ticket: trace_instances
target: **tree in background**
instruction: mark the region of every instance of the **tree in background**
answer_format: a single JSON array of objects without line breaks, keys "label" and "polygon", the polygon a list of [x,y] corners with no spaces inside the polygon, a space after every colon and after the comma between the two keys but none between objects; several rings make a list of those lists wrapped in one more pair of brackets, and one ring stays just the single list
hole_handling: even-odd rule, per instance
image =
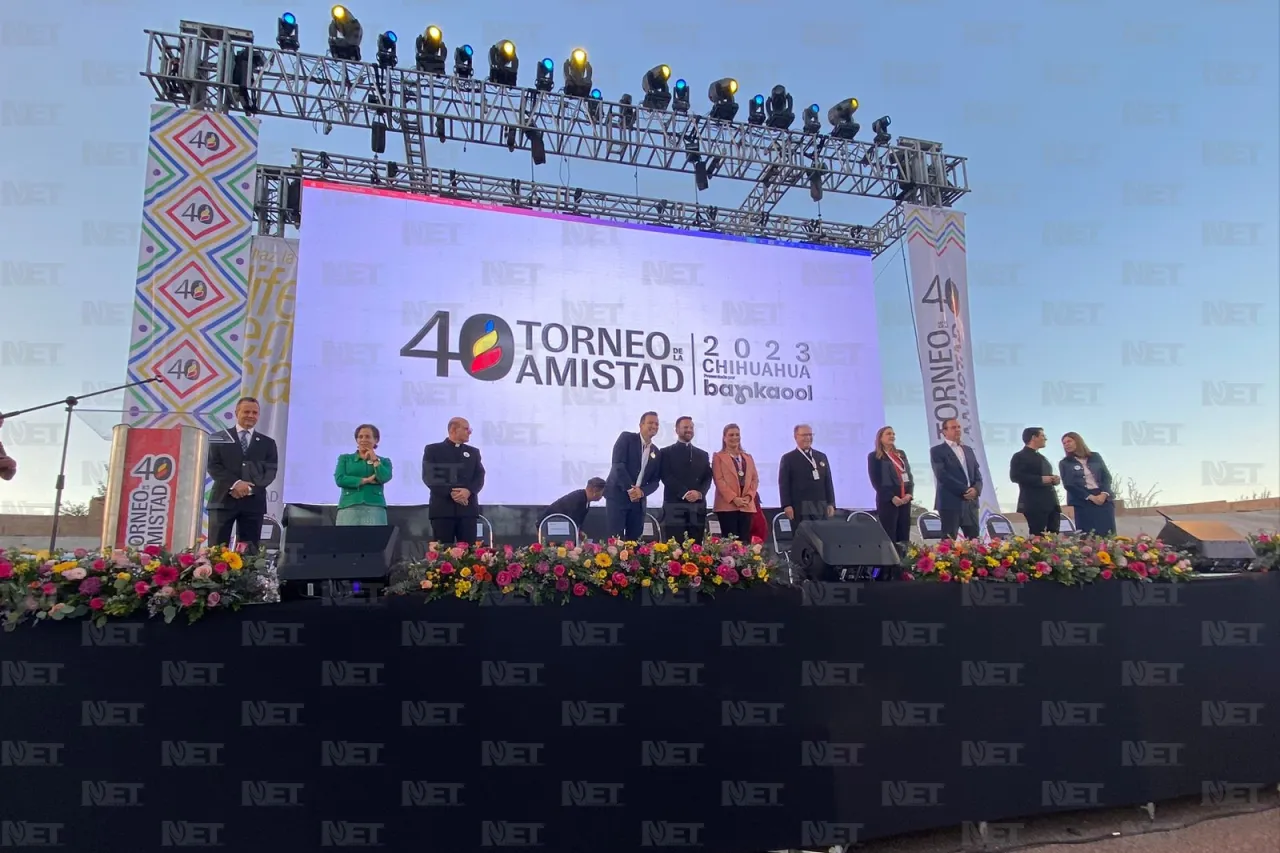
[{"label": "tree in background", "polygon": [[1119,474],[1112,472],[1112,482],[1117,486],[1116,498],[1123,501],[1126,508],[1142,508],[1151,507],[1157,504],[1156,497],[1162,493],[1157,484],[1145,490],[1132,478],[1126,478]]},{"label": "tree in background", "polygon": [[[62,505],[60,514],[64,517],[88,517],[89,513],[89,504],[84,502]],[[105,497],[107,489],[106,484],[100,482],[94,496],[100,498]]]}]

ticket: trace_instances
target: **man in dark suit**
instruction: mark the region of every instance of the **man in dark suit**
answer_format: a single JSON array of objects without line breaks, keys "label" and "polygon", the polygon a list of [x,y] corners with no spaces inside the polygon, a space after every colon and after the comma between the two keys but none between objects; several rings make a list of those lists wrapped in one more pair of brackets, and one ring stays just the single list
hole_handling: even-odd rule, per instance
[{"label": "man in dark suit", "polygon": [[548,517],[554,515],[562,515],[571,519],[581,533],[591,503],[600,500],[604,494],[606,483],[604,479],[596,477],[589,480],[585,488],[573,491],[561,497],[545,508],[539,517],[539,525]]},{"label": "man in dark suit", "polygon": [[826,455],[812,448],[814,433],[811,426],[804,424],[795,427],[793,431],[796,448],[781,457],[778,476],[780,502],[786,517],[792,521],[793,530],[800,522],[822,520],[834,516],[836,510],[833,480],[829,462]]},{"label": "man in dark suit", "polygon": [[967,538],[978,538],[980,534],[978,500],[984,484],[975,451],[963,443],[963,430],[958,419],[948,419],[942,423],[943,442],[930,448],[930,460],[935,482],[935,509],[939,514],[944,537],[953,538],[962,531]]},{"label": "man in dark suit", "polygon": [[231,441],[214,443],[209,445],[207,471],[213,483],[208,504],[209,522],[209,542],[214,545],[228,545],[234,528],[238,543],[246,545],[246,551],[257,551],[267,504],[267,489],[275,480],[278,469],[278,449],[273,439],[255,431],[261,410],[258,401],[251,397],[242,397],[236,404],[235,413],[236,427],[225,431]]},{"label": "man in dark suit", "polygon": [[652,440],[660,428],[656,412],[646,412],[641,418],[638,432],[622,432],[613,446],[611,467],[606,483],[605,495],[609,534],[633,541],[639,540],[643,532],[646,510],[646,498],[656,490],[660,482],[660,455]]},{"label": "man in dark suit", "polygon": [[693,445],[695,430],[692,417],[682,416],[676,422],[677,442],[662,449],[660,453],[663,488],[663,526],[665,535],[683,541],[686,537],[700,544],[705,538],[707,509],[706,496],[712,481],[712,469],[708,452]]},{"label": "man in dark suit", "polygon": [[472,543],[477,540],[477,518],[480,513],[478,497],[485,483],[485,471],[479,450],[467,443],[471,433],[468,420],[456,416],[448,422],[448,437],[445,441],[425,446],[422,464],[422,478],[429,491],[428,514],[434,540],[443,544]]},{"label": "man in dark suit", "polygon": [[1056,489],[1060,479],[1053,471],[1053,465],[1038,452],[1047,444],[1043,429],[1039,427],[1029,427],[1023,430],[1022,438],[1025,446],[1012,456],[1010,464],[1010,479],[1020,487],[1017,509],[1026,519],[1031,536],[1045,533],[1058,534],[1060,521],[1060,504]]}]

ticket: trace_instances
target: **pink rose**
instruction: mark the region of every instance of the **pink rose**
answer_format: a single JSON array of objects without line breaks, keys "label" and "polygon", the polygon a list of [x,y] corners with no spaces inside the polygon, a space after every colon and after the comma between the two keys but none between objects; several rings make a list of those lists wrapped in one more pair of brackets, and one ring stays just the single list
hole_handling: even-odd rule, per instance
[{"label": "pink rose", "polygon": [[89,577],[82,581],[79,586],[78,591],[82,594],[92,596],[96,596],[101,590],[102,586],[102,582],[99,578],[93,577]]},{"label": "pink rose", "polygon": [[938,577],[939,581],[944,582],[949,582],[951,579],[951,574],[947,571],[944,570],[938,573]]},{"label": "pink rose", "polygon": [[1028,575],[1024,572],[1017,572],[1015,576],[1018,583],[1026,583],[1028,580]]},{"label": "pink rose", "polygon": [[103,599],[98,597],[94,597],[88,602],[90,609],[97,611],[103,609],[105,603]]},{"label": "pink rose", "polygon": [[620,572],[615,572],[612,576],[613,583],[620,585],[626,581],[626,578],[624,574]]},{"label": "pink rose", "polygon": [[226,574],[229,569],[226,563],[220,562],[213,566],[213,571],[219,575]]},{"label": "pink rose", "polygon": [[144,547],[143,552],[145,554],[153,557],[161,554],[161,549],[159,546],[152,544]]},{"label": "pink rose", "polygon": [[49,582],[43,584],[41,588],[43,594],[47,595],[51,595],[56,592],[56,588],[55,584]]},{"label": "pink rose", "polygon": [[556,580],[555,585],[557,591],[563,593],[569,589],[569,582],[565,578],[561,577]]},{"label": "pink rose", "polygon": [[195,562],[195,558],[192,554],[185,553],[178,555],[177,559],[180,565],[184,568],[191,566]]},{"label": "pink rose", "polygon": [[219,605],[221,600],[221,596],[216,590],[208,594],[206,601],[207,606],[211,607],[215,607]]},{"label": "pink rose", "polygon": [[539,561],[535,567],[535,571],[540,575],[546,575],[550,571],[550,567],[548,563],[544,561]]},{"label": "pink rose", "polygon": [[14,575],[13,568],[11,563],[5,560],[0,559],[0,579],[8,579]]},{"label": "pink rose", "polygon": [[82,559],[87,556],[88,551],[83,548],[78,548],[73,551],[75,557],[78,559]]},{"label": "pink rose", "polygon": [[690,580],[690,585],[693,587],[698,587],[702,584],[702,580],[700,576],[693,576]]},{"label": "pink rose", "polygon": [[172,597],[175,592],[174,587],[166,585],[166,586],[161,587],[157,593],[161,597]]},{"label": "pink rose", "polygon": [[562,564],[558,564],[553,567],[552,572],[556,577],[563,577],[566,571],[566,567]]},{"label": "pink rose", "polygon": [[92,568],[97,571],[103,571],[106,567],[105,561],[100,558],[93,561]]},{"label": "pink rose", "polygon": [[510,575],[507,571],[500,571],[496,577],[496,582],[500,587],[504,587],[510,584],[512,579]]},{"label": "pink rose", "polygon": [[529,547],[530,551],[535,554],[543,552],[543,546],[539,543],[535,543]]},{"label": "pink rose", "polygon": [[193,572],[193,577],[200,579],[206,579],[212,576],[213,572],[212,566],[202,565],[195,568]]},{"label": "pink rose", "polygon": [[580,597],[585,596],[587,590],[585,584],[578,582],[572,587],[573,595]]},{"label": "pink rose", "polygon": [[189,590],[183,590],[179,595],[179,600],[182,606],[188,607],[194,604],[199,596],[192,590],[188,589]]},{"label": "pink rose", "polygon": [[134,591],[136,595],[141,596],[145,595],[149,592],[151,588],[149,584],[143,581],[140,581],[134,584]]},{"label": "pink rose", "polygon": [[988,573],[987,569],[983,568],[979,568],[975,573],[980,577],[987,577],[989,573]]},{"label": "pink rose", "polygon": [[1111,579],[1114,573],[1109,569],[1105,569],[1100,572],[1100,576],[1105,580]]},{"label": "pink rose", "polygon": [[992,574],[996,579],[1001,580],[1007,577],[1008,569],[1003,565],[993,568]]},{"label": "pink rose", "polygon": [[87,575],[87,571],[79,567],[67,570],[62,573],[63,578],[69,581],[74,581],[83,580]]},{"label": "pink rose", "polygon": [[453,565],[446,561],[440,565],[439,569],[440,575],[448,575],[454,573],[455,569]]}]

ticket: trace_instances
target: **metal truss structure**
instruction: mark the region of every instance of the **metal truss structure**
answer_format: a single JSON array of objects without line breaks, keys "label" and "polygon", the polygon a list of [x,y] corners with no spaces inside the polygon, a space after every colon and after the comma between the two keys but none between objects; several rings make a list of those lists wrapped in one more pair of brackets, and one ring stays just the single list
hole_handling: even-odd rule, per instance
[{"label": "metal truss structure", "polygon": [[546,210],[621,222],[642,223],[692,231],[708,231],[739,236],[860,249],[879,255],[900,236],[904,218],[892,212],[872,227],[842,225],[820,220],[732,210],[686,202],[675,202],[431,168],[413,178],[398,164],[374,159],[298,149],[293,167],[259,166],[254,207],[261,234],[283,236],[287,225],[301,225],[299,181],[308,178],[358,186],[378,186],[400,191],[516,207]]},{"label": "metal truss structure", "polygon": [[[334,126],[369,128],[376,136],[400,132],[405,141],[404,188],[422,192],[439,185],[439,175],[427,168],[426,147],[430,138],[530,150],[541,147],[546,154],[693,174],[700,166],[711,179],[742,181],[754,184],[736,215],[774,221],[771,212],[790,188],[805,185],[814,193],[849,195],[936,206],[950,206],[969,191],[965,159],[943,153],[941,144],[902,138],[886,146],[714,119],[702,116],[497,85],[475,78],[465,79],[252,46],[252,32],[184,21],[178,34],[148,31],[148,58],[143,75],[151,82],[160,101],[197,109],[244,112],[309,121],[328,131]],[[593,193],[619,218],[639,200]],[[699,206],[664,201],[666,209],[698,210]]]}]

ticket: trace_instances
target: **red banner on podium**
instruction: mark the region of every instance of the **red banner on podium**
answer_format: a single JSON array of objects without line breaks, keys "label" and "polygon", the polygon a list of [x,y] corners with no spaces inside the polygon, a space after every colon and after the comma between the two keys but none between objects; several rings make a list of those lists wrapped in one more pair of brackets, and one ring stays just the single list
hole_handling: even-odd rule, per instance
[{"label": "red banner on podium", "polygon": [[140,548],[153,544],[165,550],[172,550],[174,533],[175,505],[178,499],[178,477],[182,446],[182,432],[181,428],[159,429],[134,428],[127,432],[119,513],[114,546]]}]

